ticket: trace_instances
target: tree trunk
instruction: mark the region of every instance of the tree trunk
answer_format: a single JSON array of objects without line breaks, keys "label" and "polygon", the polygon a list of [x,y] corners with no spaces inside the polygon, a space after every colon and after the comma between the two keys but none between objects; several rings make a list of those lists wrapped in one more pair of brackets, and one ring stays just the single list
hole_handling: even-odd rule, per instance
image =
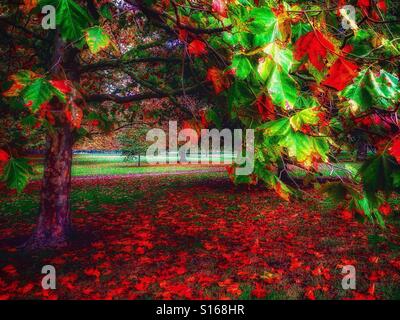
[{"label": "tree trunk", "polygon": [[362,161],[366,160],[367,156],[368,148],[368,144],[364,141],[359,141],[357,145],[357,157],[356,155],[357,161]]},{"label": "tree trunk", "polygon": [[[72,149],[74,141],[73,129],[65,114],[65,104],[54,98],[51,102],[51,110],[56,119],[56,123],[51,130],[48,131],[47,140],[47,148],[40,200],[40,210],[38,222],[34,233],[25,245],[25,248],[32,249],[61,247],[67,245],[72,231],[70,200],[72,153]],[[57,31],[54,41],[54,51],[50,67],[51,73],[53,79],[67,79],[74,82],[79,83],[79,73],[77,72],[79,64],[77,57],[78,50],[64,42]]]},{"label": "tree trunk", "polygon": [[26,245],[31,249],[51,247],[60,247],[68,244],[68,240],[72,230],[71,219],[70,200],[71,178],[72,151],[73,139],[72,130],[67,123],[58,128],[55,128],[55,132],[49,133],[47,138],[48,148],[45,161],[44,177],[43,177],[40,202],[40,214],[37,226],[31,238]]}]

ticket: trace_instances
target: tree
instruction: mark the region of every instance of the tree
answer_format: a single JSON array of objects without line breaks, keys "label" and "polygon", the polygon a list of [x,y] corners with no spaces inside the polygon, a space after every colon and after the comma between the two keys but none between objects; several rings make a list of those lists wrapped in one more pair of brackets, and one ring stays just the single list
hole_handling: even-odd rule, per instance
[{"label": "tree", "polygon": [[[366,134],[367,143],[375,148],[376,154],[366,160],[356,175],[349,175],[349,183],[338,182],[327,186],[324,190],[347,202],[350,208],[384,225],[378,208],[399,187],[399,128],[397,120],[400,93],[399,84],[399,15],[392,1],[342,1],[323,3],[306,1],[216,0],[202,2],[183,0],[159,1],[149,0],[101,1],[101,5],[94,1],[57,0],[23,1],[19,6],[9,1],[2,5],[5,13],[0,19],[0,24],[4,38],[1,43],[2,59],[9,68],[1,76],[10,80],[2,102],[10,108],[24,108],[46,128],[48,145],[41,200],[39,224],[30,243],[32,247],[64,244],[71,230],[69,201],[72,146],[77,139],[85,135],[84,121],[97,121],[101,129],[109,129],[120,115],[129,116],[129,103],[145,100],[167,98],[176,109],[197,120],[198,114],[185,106],[185,95],[210,96],[208,89],[212,86],[215,94],[213,99],[215,114],[229,118],[231,125],[255,129],[256,136],[255,174],[246,178],[231,176],[235,182],[253,182],[255,176],[287,201],[298,192],[276,172],[287,172],[290,166],[298,166],[307,173],[307,179],[317,178],[319,164],[336,165],[338,153],[355,150],[352,138],[360,130]],[[12,154],[5,167],[5,180],[13,187],[23,188],[29,170],[25,165],[17,166],[18,159]],[[41,30],[39,9],[48,3],[57,9],[57,30]],[[355,20],[345,19],[340,10],[344,4],[352,4],[356,10]],[[352,187],[359,180],[363,190]]]},{"label": "tree", "polygon": [[142,165],[141,164],[141,154],[145,154],[150,144],[146,139],[146,134],[148,130],[147,127],[140,127],[138,128],[130,129],[118,136],[118,139],[122,147],[122,153],[126,158],[127,160],[131,158],[138,158],[138,166]]},{"label": "tree", "polygon": [[[188,59],[180,57],[181,47],[171,40],[171,34],[176,36],[175,31],[166,25],[159,25],[158,19],[140,2],[128,1],[122,2],[104,1],[101,6],[93,1],[53,0],[23,1],[17,3],[11,0],[1,5],[4,13],[0,21],[2,31],[5,36],[1,46],[3,63],[10,67],[2,72],[2,78],[7,84],[3,94],[3,102],[11,109],[22,109],[35,119],[35,125],[47,128],[47,149],[41,195],[39,221],[34,233],[27,246],[32,248],[62,246],[67,242],[72,230],[70,204],[72,147],[77,140],[87,134],[84,121],[105,131],[115,126],[115,119],[124,116],[129,120],[130,114],[130,104],[144,100],[168,98],[180,112],[189,113],[176,98],[200,91],[204,81],[198,83],[196,66],[188,67]],[[27,182],[29,167],[26,161],[18,159],[16,154],[11,154],[4,169],[4,179],[10,187],[22,190]],[[49,4],[56,8],[57,30],[43,30],[41,26],[41,8]],[[182,72],[187,75],[185,84],[179,79]]]}]

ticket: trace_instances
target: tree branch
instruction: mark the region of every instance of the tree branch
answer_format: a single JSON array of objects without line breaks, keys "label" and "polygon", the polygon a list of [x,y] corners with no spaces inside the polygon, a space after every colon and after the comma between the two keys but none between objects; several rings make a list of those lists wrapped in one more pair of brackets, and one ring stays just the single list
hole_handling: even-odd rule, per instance
[{"label": "tree branch", "polygon": [[79,70],[81,74],[95,71],[100,70],[112,69],[125,66],[125,65],[133,63],[155,63],[159,62],[170,63],[176,63],[181,61],[180,58],[148,57],[146,58],[133,58],[125,61],[117,59],[113,60],[105,60],[95,63],[81,66]]},{"label": "tree branch", "polygon": [[0,22],[4,22],[4,23],[22,31],[27,34],[31,35],[33,37],[43,41],[48,41],[47,39],[36,33],[30,30],[23,26],[21,26],[12,21],[5,17],[0,17]]},{"label": "tree branch", "polygon": [[179,28],[189,31],[195,34],[209,34],[220,33],[232,29],[232,26],[230,25],[224,27],[216,28],[203,28],[195,27],[187,25],[181,23],[179,18],[175,19],[164,12],[160,12],[154,9],[147,6],[140,0],[124,0],[128,3],[139,8],[148,18],[156,21],[163,24],[165,26],[170,30],[172,29],[164,23],[164,21],[160,18],[162,17],[171,21]]},{"label": "tree branch", "polygon": [[99,103],[107,101],[112,101],[118,103],[127,103],[135,101],[140,101],[149,99],[164,98],[172,96],[178,96],[183,94],[196,92],[202,83],[189,88],[170,91],[171,92],[148,92],[129,95],[125,96],[121,96],[112,94],[98,94],[90,95],[85,97],[86,102],[97,102]]}]

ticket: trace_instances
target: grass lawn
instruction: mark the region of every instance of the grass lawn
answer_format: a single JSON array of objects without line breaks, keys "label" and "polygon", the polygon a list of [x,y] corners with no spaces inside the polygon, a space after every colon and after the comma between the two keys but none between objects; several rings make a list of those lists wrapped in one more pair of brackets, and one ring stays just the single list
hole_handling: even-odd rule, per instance
[{"label": "grass lawn", "polygon": [[[399,214],[398,207],[384,230],[372,225],[343,219],[335,204],[325,200],[317,191],[308,191],[302,200],[283,201],[273,193],[261,186],[233,186],[224,172],[168,176],[144,176],[136,178],[74,180],[72,196],[73,218],[76,235],[70,247],[59,252],[23,253],[14,248],[31,234],[37,216],[39,184],[31,184],[25,192],[19,195],[3,189],[0,195],[0,298],[129,299],[182,299],[205,298],[254,299],[354,299],[363,298],[400,299],[400,279]],[[57,272],[57,291],[45,291],[40,288],[41,267],[46,264],[55,265]],[[341,286],[341,266],[353,264],[357,271],[357,290],[343,290]]]},{"label": "grass lawn", "polygon": [[[208,170],[211,168],[223,168],[225,164],[172,164],[150,165],[144,161],[138,167],[137,159],[131,159],[127,161],[124,156],[119,155],[101,154],[92,155],[84,154],[79,154],[73,156],[72,176],[76,177],[83,176],[110,176],[136,174],[153,173],[163,173],[170,172]],[[350,173],[354,175],[359,167],[359,163],[349,162],[344,162],[333,165],[320,164],[319,171],[322,176],[344,176]],[[30,158],[35,174],[33,177],[34,180],[41,179],[43,172],[43,158],[34,157]],[[298,177],[303,177],[307,172],[299,168],[294,167],[290,170],[292,175]]]},{"label": "grass lawn", "polygon": [[[150,165],[145,162],[139,167],[136,160],[133,159],[126,161],[124,156],[116,155],[103,155],[99,154],[93,155],[79,154],[73,156],[72,176],[84,176],[107,175],[124,175],[131,174],[154,173],[172,172],[194,170],[206,170],[211,167],[224,166],[222,165],[194,164],[176,165],[172,164],[158,165]],[[30,159],[33,165],[35,174],[33,179],[41,179],[43,172],[43,159],[41,158],[35,157]]]}]

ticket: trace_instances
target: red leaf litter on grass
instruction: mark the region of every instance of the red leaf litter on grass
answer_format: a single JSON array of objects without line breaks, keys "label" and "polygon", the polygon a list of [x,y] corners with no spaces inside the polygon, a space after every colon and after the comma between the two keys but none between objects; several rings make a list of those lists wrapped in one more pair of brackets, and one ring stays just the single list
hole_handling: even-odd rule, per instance
[{"label": "red leaf litter on grass", "polygon": [[206,44],[202,41],[198,40],[194,40],[189,44],[188,49],[189,54],[195,56],[195,57],[199,57],[205,54],[207,54]]},{"label": "red leaf litter on grass", "polygon": [[[233,189],[226,174],[222,177],[206,179],[191,175],[127,179],[85,180],[74,181],[75,191],[95,188],[100,197],[107,194],[128,196],[137,192],[147,195],[139,200],[135,197],[122,202],[100,204],[94,212],[86,210],[88,202],[77,202],[72,217],[75,228],[79,231],[96,230],[96,238],[86,244],[81,242],[49,257],[35,256],[23,259],[8,239],[14,239],[18,235],[29,235],[34,227],[31,220],[23,217],[15,225],[15,220],[5,216],[0,227],[0,254],[6,253],[8,263],[0,268],[0,299],[203,299],[236,299],[248,296],[253,299],[264,299],[270,294],[282,293],[284,299],[382,299],[383,283],[397,283],[400,261],[390,248],[379,253],[369,246],[366,234],[369,227],[361,223],[348,223],[339,215],[326,212],[313,200],[292,198],[291,204],[281,201],[277,195],[261,186],[253,186],[239,191],[240,186]],[[57,270],[57,292],[45,292],[37,282],[27,280],[27,275],[35,274],[37,265],[54,264]],[[363,270],[365,276],[357,278],[357,292],[341,290],[341,267],[349,264],[356,266],[357,270]],[[27,196],[39,193],[40,184],[30,184],[25,192]],[[393,226],[388,221],[387,232],[394,235]],[[311,191],[313,198],[319,195],[319,191]],[[179,193],[173,182],[179,181]],[[13,196],[7,193],[7,197],[14,201]]]},{"label": "red leaf litter on grass", "polygon": [[316,30],[308,33],[300,37],[295,44],[295,51],[294,56],[296,60],[300,60],[307,55],[312,65],[320,71],[325,67],[324,59],[327,55],[329,51],[334,51],[335,47],[320,31]]}]

